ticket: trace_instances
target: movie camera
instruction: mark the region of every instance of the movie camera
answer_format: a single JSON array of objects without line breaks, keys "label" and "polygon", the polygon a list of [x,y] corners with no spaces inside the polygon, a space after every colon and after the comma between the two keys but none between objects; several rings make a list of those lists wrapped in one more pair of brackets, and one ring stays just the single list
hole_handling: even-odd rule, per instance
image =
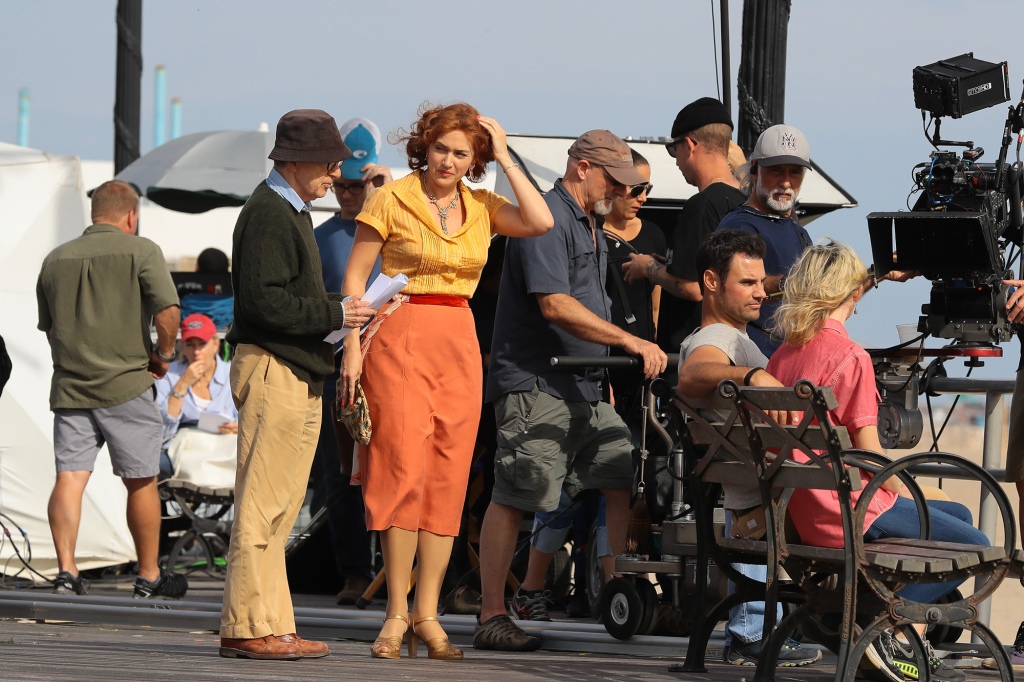
[{"label": "movie camera", "polygon": [[[915,104],[934,121],[934,134],[926,136],[935,149],[928,160],[913,168],[915,202],[909,211],[868,214],[868,224],[877,278],[895,270],[916,270],[933,283],[929,303],[922,305],[919,332],[960,343],[991,344],[1010,340],[1014,330],[1006,318],[1005,303],[1009,291],[1001,280],[1013,277],[1005,256],[1008,246],[1021,244],[1021,200],[1023,177],[1020,153],[1024,127],[1024,101],[1009,108],[997,162],[981,163],[984,149],[969,141],[942,140],[940,130],[942,116],[957,117],[1010,100],[1006,62],[995,64],[977,60],[969,53],[914,69]],[[1018,134],[1015,164],[1005,163],[1013,132]],[[961,153],[939,147],[966,147]]]},{"label": "movie camera", "polygon": [[[969,53],[913,69],[914,104],[920,109],[926,137],[934,149],[929,158],[912,169],[913,184],[906,212],[872,213],[867,216],[875,276],[880,278],[892,271],[917,271],[933,284],[917,326],[920,334],[954,341],[944,349],[928,349],[931,357],[964,357],[972,367],[983,364],[979,358],[1002,354],[994,345],[1011,339],[1016,329],[1007,319],[1005,304],[1011,289],[1001,280],[1015,278],[1012,267],[1022,243],[1022,194],[1024,171],[1019,155],[1024,137],[1024,100],[1009,109],[996,162],[981,162],[985,150],[971,141],[943,140],[941,134],[941,117],[957,118],[1010,100],[1007,64],[982,62]],[[928,377],[917,365],[924,353],[898,348],[875,354],[875,371],[883,398],[879,412],[879,432],[885,447],[914,447],[919,440],[924,426],[917,398]],[[1007,164],[1007,155],[1014,133],[1018,134],[1015,161]],[[928,367],[931,373],[944,374],[941,362]]]}]

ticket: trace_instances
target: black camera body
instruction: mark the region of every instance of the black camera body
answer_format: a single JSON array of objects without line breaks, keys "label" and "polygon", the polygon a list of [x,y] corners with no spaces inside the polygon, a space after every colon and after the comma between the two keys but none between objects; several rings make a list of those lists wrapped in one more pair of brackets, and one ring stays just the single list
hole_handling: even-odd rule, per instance
[{"label": "black camera body", "polygon": [[[1024,176],[1021,163],[1005,163],[1012,133],[1024,129],[1024,102],[1010,109],[997,162],[980,163],[985,150],[972,143],[942,140],[940,134],[941,116],[958,116],[1009,100],[1005,61],[997,64],[978,60],[970,53],[914,69],[915,104],[935,119],[934,135],[928,139],[935,148],[929,159],[913,168],[915,202],[911,210],[892,213],[872,213],[867,216],[876,278],[895,270],[919,272],[933,283],[928,303],[923,305],[918,331],[962,343],[995,344],[1011,340],[1015,330],[1007,319],[1005,305],[1009,292],[1001,280],[1014,278],[1005,261],[1005,250],[1010,243],[1022,244],[1022,218],[1021,199]],[[961,153],[940,146],[967,147]]]}]

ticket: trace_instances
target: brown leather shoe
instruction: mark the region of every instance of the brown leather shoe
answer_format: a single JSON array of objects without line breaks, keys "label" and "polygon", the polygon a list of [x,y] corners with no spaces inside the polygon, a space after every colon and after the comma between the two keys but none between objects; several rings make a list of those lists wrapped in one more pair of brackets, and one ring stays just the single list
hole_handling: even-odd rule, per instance
[{"label": "brown leather shoe", "polygon": [[277,641],[296,645],[300,648],[302,658],[317,658],[324,657],[330,654],[328,646],[322,642],[307,640],[302,638],[294,633],[276,636]]},{"label": "brown leather shoe", "polygon": [[220,656],[230,658],[243,658],[267,660],[296,660],[303,657],[302,651],[297,643],[281,640],[270,634],[270,636],[249,639],[221,638],[219,652]]}]

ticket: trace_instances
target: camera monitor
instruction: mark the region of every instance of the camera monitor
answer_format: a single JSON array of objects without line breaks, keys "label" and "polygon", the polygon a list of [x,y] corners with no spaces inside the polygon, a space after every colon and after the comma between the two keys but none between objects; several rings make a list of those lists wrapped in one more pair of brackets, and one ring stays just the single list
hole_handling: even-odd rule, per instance
[{"label": "camera monitor", "polygon": [[893,213],[872,213],[867,216],[876,276],[880,277],[892,270],[918,270],[929,280],[953,278],[973,279],[976,274],[986,275],[1000,271],[1000,252],[994,238],[988,215],[982,212],[897,212]]}]

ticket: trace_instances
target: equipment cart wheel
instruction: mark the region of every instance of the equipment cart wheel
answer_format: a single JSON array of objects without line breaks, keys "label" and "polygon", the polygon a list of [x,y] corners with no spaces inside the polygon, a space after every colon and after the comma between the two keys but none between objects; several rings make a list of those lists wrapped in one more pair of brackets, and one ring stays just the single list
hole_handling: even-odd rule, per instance
[{"label": "equipment cart wheel", "polygon": [[652,635],[657,625],[659,598],[653,584],[648,580],[641,578],[637,578],[635,583],[643,604],[643,615],[636,634],[643,635]]},{"label": "equipment cart wheel", "polygon": [[636,634],[644,620],[647,610],[640,592],[633,582],[623,577],[616,577],[607,583],[602,594],[600,613],[606,629],[614,638],[621,640],[628,640]]}]

